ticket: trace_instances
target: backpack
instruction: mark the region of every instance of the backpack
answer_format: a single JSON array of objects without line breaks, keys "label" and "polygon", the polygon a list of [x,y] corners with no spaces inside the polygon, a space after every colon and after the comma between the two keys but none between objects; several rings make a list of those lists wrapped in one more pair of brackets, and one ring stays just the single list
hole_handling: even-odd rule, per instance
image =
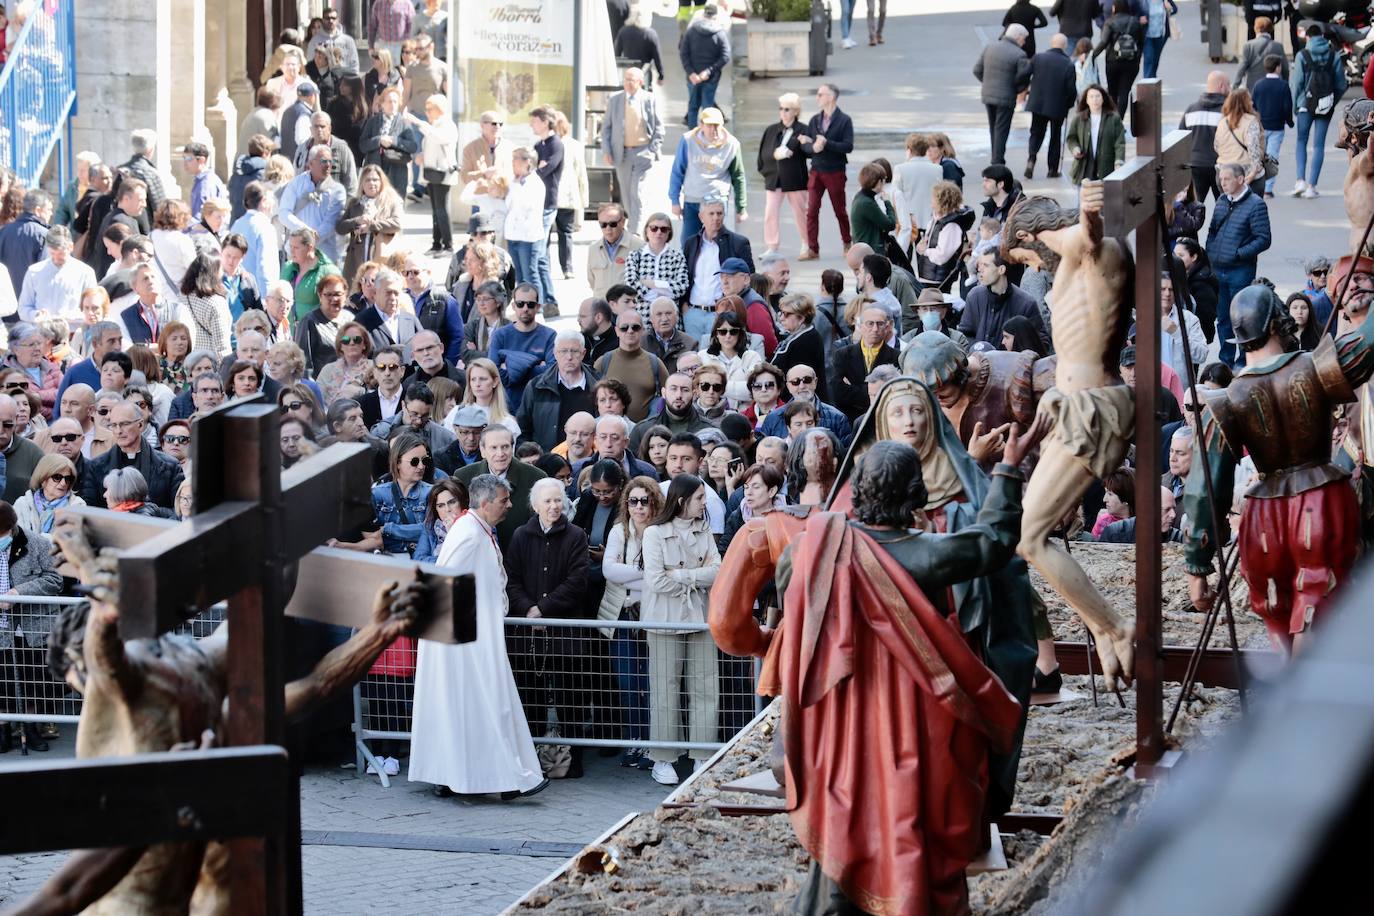
[{"label": "backpack", "polygon": [[1335,84],[1334,61],[1318,67],[1310,51],[1304,49],[1301,53],[1308,78],[1303,107],[1314,117],[1327,117],[1333,112],[1335,101]]},{"label": "backpack", "polygon": [[1117,33],[1112,45],[1112,51],[1116,60],[1133,61],[1139,56],[1139,46],[1136,39],[1128,27],[1124,30]]}]

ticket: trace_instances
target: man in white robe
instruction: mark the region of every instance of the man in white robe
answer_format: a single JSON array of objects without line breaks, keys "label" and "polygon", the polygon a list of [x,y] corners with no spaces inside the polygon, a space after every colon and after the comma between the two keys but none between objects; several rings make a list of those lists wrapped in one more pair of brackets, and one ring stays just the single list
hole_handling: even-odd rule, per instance
[{"label": "man in white robe", "polygon": [[507,614],[506,577],[494,530],[511,510],[510,487],[499,478],[491,474],[475,477],[469,485],[470,510],[453,524],[440,549],[437,564],[455,573],[469,573],[476,577],[477,640],[469,644],[451,645],[420,639],[415,682],[409,781],[433,783],[435,795],[501,793],[505,799],[534,794],[549,785],[542,773],[506,653],[503,622]]}]

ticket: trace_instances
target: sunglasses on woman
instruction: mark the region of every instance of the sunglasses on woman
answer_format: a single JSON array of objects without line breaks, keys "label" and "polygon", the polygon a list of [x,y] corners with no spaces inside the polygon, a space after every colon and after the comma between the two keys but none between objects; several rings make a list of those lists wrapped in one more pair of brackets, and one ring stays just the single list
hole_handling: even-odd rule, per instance
[{"label": "sunglasses on woman", "polygon": [[767,380],[757,382],[750,386],[752,390],[757,391],[775,389],[778,387],[775,381],[771,380]]},{"label": "sunglasses on woman", "polygon": [[191,438],[189,435],[175,434],[163,435],[162,440],[164,444],[179,445],[185,445],[190,443]]},{"label": "sunglasses on woman", "polygon": [[345,335],[338,338],[339,345],[347,345],[358,344],[360,345],[364,343],[364,337],[357,335]]},{"label": "sunglasses on woman", "polygon": [[30,387],[30,383],[26,381],[12,381],[5,384],[5,390],[8,391],[23,390],[27,391]]},{"label": "sunglasses on woman", "polygon": [[409,467],[416,468],[423,466],[428,467],[432,465],[432,459],[428,456],[422,457],[413,457],[408,460]]},{"label": "sunglasses on woman", "polygon": [[304,406],[304,402],[298,400],[284,403],[280,406],[280,413],[285,414],[300,410]]},{"label": "sunglasses on woman", "polygon": [[640,497],[632,497],[627,498],[628,505],[633,506],[649,506],[651,501],[650,498],[646,496]]},{"label": "sunglasses on woman", "polygon": [[717,335],[738,335],[742,332],[737,328],[722,327],[717,330]]},{"label": "sunglasses on woman", "polygon": [[646,228],[648,232],[659,233],[667,233],[671,231],[671,227],[666,225],[652,225]]},{"label": "sunglasses on woman", "polygon": [[49,481],[56,483],[64,483],[70,486],[74,483],[76,479],[74,475],[71,474],[55,473],[49,476]]},{"label": "sunglasses on woman", "polygon": [[699,390],[706,392],[714,392],[723,393],[726,387],[724,383],[715,383],[703,381],[699,383]]}]

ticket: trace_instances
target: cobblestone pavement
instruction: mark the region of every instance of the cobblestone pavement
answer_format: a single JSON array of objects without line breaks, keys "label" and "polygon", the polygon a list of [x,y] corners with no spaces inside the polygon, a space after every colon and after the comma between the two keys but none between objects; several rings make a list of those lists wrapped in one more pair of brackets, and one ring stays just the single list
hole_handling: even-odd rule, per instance
[{"label": "cobblestone pavement", "polygon": [[[620,768],[615,759],[601,759],[591,750],[583,779],[556,781],[539,796],[504,803],[491,796],[439,799],[432,796],[428,786],[394,778],[390,788],[382,788],[376,777],[361,777],[353,770],[310,767],[302,781],[302,826],[307,843],[302,852],[306,913],[339,916],[398,910],[415,914],[489,914],[498,912],[560,866],[574,848],[590,842],[630,811],[651,810],[668,792],[644,771]],[[0,857],[0,909],[36,891],[66,856],[62,853]],[[73,728],[67,728],[48,755],[33,754],[25,760],[39,766],[51,759],[71,756]],[[361,841],[413,848],[384,848],[333,844],[359,841],[356,836],[338,837],[339,830],[369,834]],[[490,853],[442,852],[422,849],[428,845],[497,850]],[[0,762],[22,762],[12,753]]]}]

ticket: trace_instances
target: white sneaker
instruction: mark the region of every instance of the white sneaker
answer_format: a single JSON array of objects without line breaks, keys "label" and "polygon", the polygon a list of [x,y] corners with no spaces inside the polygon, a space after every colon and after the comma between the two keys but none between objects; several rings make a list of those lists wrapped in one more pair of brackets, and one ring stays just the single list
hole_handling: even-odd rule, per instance
[{"label": "white sneaker", "polygon": [[1318,191],[1313,187],[1309,185],[1303,192],[1301,196],[1306,199],[1312,199],[1317,198],[1320,196]]},{"label": "white sneaker", "polygon": [[1302,180],[1298,180],[1289,196],[1298,197],[1303,195],[1304,191],[1308,189],[1308,186],[1306,182]]},{"label": "white sneaker", "polygon": [[396,758],[390,757],[382,758],[383,768],[383,772],[388,776],[397,776],[400,772],[400,761]]},{"label": "white sneaker", "polygon": [[842,41],[842,47],[846,49],[851,49],[857,46],[857,42],[851,38],[847,38]]},{"label": "white sneaker", "polygon": [[663,761],[659,761],[654,764],[651,774],[652,778],[657,782],[664,785],[675,785],[679,783],[679,778],[675,769],[671,762]]}]

